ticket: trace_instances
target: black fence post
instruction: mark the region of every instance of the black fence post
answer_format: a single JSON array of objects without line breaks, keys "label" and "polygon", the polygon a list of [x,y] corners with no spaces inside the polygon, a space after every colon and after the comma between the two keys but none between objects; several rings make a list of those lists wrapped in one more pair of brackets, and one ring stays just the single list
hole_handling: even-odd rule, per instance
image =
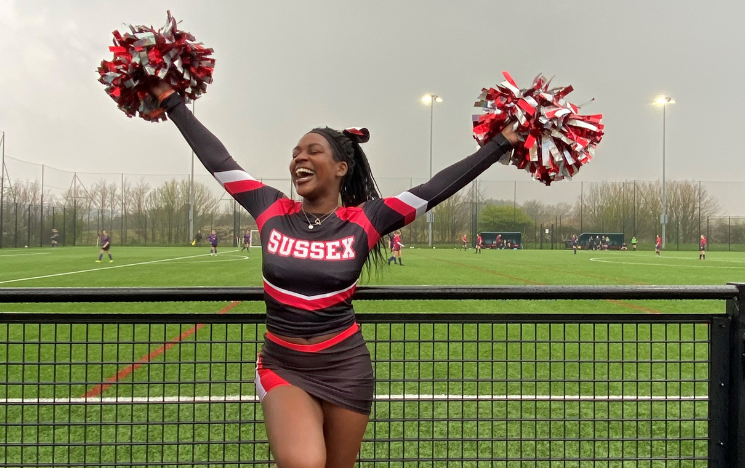
[{"label": "black fence post", "polygon": [[540,232],[539,231],[540,239],[540,248],[542,251],[543,247],[543,236],[544,238],[543,231],[544,227],[543,223],[541,223]]},{"label": "black fence post", "polygon": [[76,209],[77,205],[76,203],[76,199],[73,199],[73,240],[72,245],[74,246],[76,245],[77,231],[77,214]]},{"label": "black fence post", "polygon": [[[730,377],[730,366],[728,361],[730,352],[731,318],[727,316],[717,316],[712,319],[710,327],[710,350],[709,357],[710,363],[708,405],[709,420],[708,431],[709,444],[708,457],[711,468],[728,468],[728,458],[730,441],[728,424],[730,399],[729,387]],[[727,309],[729,310],[729,302],[734,299],[727,299]]]},{"label": "black fence post", "polygon": [[63,211],[62,232],[62,240],[63,246],[66,246],[66,231],[67,233],[66,224],[66,205],[64,205],[63,207]]},{"label": "black fence post", "polygon": [[28,247],[31,245],[31,204],[29,204],[27,210],[27,241],[25,246]]},{"label": "black fence post", "polygon": [[15,224],[14,243],[14,248],[18,248],[18,204],[16,201],[14,210],[15,218]]},{"label": "black fence post", "polygon": [[39,243],[40,247],[43,247],[44,229],[45,224],[44,219],[44,207],[43,202],[40,206],[40,227],[39,232],[40,236],[39,239]]},{"label": "black fence post", "polygon": [[[742,319],[741,313],[745,307],[745,283],[728,283],[736,286],[739,291],[736,299],[727,300],[727,315],[731,322],[730,339],[730,350],[729,363],[730,369],[728,427],[727,462],[728,467],[745,466],[745,368],[745,323]],[[716,424],[716,420],[712,420],[712,424]]]}]

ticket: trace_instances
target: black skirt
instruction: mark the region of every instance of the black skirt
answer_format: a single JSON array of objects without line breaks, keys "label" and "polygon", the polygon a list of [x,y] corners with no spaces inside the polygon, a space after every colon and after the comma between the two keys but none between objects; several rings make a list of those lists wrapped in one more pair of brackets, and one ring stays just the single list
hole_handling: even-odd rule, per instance
[{"label": "black skirt", "polygon": [[370,355],[358,324],[356,324],[332,338],[321,343],[310,345],[301,345],[285,341],[268,332],[257,361],[257,369],[255,381],[260,401],[270,391],[280,385],[292,385],[300,388],[316,398],[362,414],[370,414],[375,386],[375,382]]}]

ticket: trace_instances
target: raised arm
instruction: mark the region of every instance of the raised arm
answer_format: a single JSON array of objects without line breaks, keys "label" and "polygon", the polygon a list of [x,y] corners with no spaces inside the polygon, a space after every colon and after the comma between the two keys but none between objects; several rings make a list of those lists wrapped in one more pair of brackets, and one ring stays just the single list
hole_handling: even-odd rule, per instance
[{"label": "raised arm", "polygon": [[270,206],[277,200],[286,197],[281,192],[260,182],[243,170],[240,166],[231,156],[225,147],[188,109],[181,96],[176,93],[172,93],[162,100],[161,106],[168,114],[169,118],[173,121],[204,166],[237,201],[248,210],[253,217],[257,218]]},{"label": "raised arm", "polygon": [[380,235],[399,229],[434,207],[454,194],[476,178],[504,155],[510,152],[517,137],[509,130],[506,135],[500,134],[473,154],[440,171],[429,181],[404,192],[397,196],[366,202],[363,208],[372,225]]}]

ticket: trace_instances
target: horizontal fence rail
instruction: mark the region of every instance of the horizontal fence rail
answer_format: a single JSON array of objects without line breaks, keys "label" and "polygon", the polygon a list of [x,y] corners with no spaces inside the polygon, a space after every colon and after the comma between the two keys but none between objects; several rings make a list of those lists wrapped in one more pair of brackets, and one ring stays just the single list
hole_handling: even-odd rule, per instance
[{"label": "horizontal fence rail", "polygon": [[[745,285],[720,286],[598,287],[360,287],[356,300],[431,299],[714,299],[726,302],[721,314],[358,314],[377,376],[373,410],[358,461],[359,466],[490,467],[742,467],[745,414],[743,371],[745,329],[740,321]],[[9,467],[268,466],[273,463],[254,385],[255,360],[265,333],[264,314],[114,314],[0,313],[0,465]],[[0,303],[37,302],[100,302],[261,300],[264,294],[258,288],[159,288],[45,289],[0,289]]]},{"label": "horizontal fence rail", "polygon": [[[716,286],[520,286],[381,286],[365,286],[357,287],[353,300],[577,300],[585,299],[690,300],[722,300],[735,299],[740,292],[736,284]],[[264,295],[262,287],[175,287],[167,288],[0,288],[0,303],[34,302],[38,303],[81,302],[168,302],[191,301],[263,301]]]}]

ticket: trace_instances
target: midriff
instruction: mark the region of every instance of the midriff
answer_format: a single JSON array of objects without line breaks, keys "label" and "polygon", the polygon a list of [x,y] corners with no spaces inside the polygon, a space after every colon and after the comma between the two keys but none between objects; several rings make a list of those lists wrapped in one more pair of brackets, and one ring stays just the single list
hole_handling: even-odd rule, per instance
[{"label": "midriff", "polygon": [[296,344],[305,345],[311,345],[320,343],[330,339],[334,337],[340,333],[338,332],[332,333],[309,338],[294,337],[290,337],[282,335],[274,334],[277,338],[285,341]]}]

